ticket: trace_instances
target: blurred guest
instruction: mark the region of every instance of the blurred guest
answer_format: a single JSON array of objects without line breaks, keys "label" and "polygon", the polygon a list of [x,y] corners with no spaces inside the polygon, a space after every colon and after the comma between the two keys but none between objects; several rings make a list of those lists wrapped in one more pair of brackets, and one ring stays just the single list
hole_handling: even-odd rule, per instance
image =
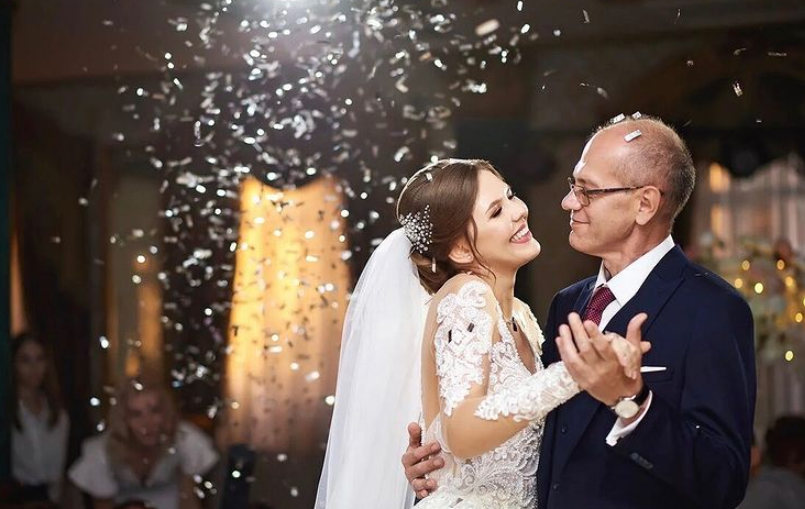
[{"label": "blurred guest", "polygon": [[76,485],[92,497],[94,509],[112,509],[117,505],[135,503],[160,509],[196,509],[201,506],[195,493],[193,476],[206,474],[217,461],[218,457],[210,439],[200,430],[191,424],[178,419],[176,409],[165,387],[153,377],[143,376],[125,381],[117,392],[116,403],[112,406],[108,421],[108,428],[103,434],[86,440],[82,447],[82,455],[69,471],[69,477]]},{"label": "blurred guest", "polygon": [[770,464],[762,467],[756,477],[750,481],[746,496],[739,509],[805,509],[805,417],[785,416],[777,419],[766,435],[766,446]]},{"label": "blurred guest", "polygon": [[28,332],[14,337],[12,341],[12,393],[16,396],[9,401],[9,412],[12,424],[11,439],[12,473],[15,485],[9,498],[14,503],[21,504],[50,501],[58,503],[60,496],[65,464],[69,421],[61,402],[55,367],[48,346],[35,334]]}]

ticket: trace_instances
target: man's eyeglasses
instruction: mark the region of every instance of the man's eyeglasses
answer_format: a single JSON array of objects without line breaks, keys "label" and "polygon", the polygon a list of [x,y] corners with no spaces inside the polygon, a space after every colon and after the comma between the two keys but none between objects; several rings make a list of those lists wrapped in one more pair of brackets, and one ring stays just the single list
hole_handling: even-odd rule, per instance
[{"label": "man's eyeglasses", "polygon": [[589,206],[591,199],[597,195],[628,191],[640,189],[647,185],[639,186],[608,188],[589,189],[576,184],[574,177],[568,177],[568,182],[570,189],[574,194],[576,198],[582,206]]}]

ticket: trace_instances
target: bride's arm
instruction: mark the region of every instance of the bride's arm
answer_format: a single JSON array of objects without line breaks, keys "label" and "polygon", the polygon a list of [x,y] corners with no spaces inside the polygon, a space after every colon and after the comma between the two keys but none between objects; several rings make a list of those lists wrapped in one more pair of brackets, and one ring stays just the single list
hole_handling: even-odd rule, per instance
[{"label": "bride's arm", "polygon": [[440,301],[437,316],[438,322],[434,342],[444,436],[448,447],[454,455],[464,458],[476,456],[497,447],[528,425],[530,421],[543,419],[549,411],[578,393],[579,389],[560,362],[533,375],[515,388],[492,395],[487,394],[489,372],[497,368],[490,360],[490,353],[495,342],[500,340],[497,333],[497,308],[489,287],[479,281],[464,282],[457,290]]}]

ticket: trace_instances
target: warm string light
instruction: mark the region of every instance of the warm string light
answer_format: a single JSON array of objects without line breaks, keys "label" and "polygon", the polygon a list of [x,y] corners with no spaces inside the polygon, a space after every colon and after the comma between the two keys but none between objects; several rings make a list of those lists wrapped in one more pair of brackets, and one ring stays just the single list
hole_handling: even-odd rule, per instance
[{"label": "warm string light", "polygon": [[759,352],[764,354],[759,358],[769,360],[782,357],[785,362],[794,362],[796,353],[801,346],[805,346],[805,328],[801,327],[805,320],[805,264],[795,255],[790,259],[780,257],[772,246],[759,243],[747,242],[740,247],[747,253],[740,258],[729,260],[710,252],[710,262],[714,264],[714,269],[732,282],[733,287],[745,297],[751,308],[755,318],[757,343]]}]

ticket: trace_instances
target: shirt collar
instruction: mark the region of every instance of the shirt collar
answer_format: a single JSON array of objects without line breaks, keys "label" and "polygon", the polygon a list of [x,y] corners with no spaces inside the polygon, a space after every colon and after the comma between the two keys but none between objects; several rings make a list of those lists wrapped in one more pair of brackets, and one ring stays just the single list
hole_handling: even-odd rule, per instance
[{"label": "shirt collar", "polygon": [[602,261],[594,289],[606,284],[610,289],[619,305],[624,306],[638,291],[652,271],[666,254],[672,250],[675,244],[670,234],[662,242],[630,264],[615,276],[610,278],[607,277],[607,272]]}]

